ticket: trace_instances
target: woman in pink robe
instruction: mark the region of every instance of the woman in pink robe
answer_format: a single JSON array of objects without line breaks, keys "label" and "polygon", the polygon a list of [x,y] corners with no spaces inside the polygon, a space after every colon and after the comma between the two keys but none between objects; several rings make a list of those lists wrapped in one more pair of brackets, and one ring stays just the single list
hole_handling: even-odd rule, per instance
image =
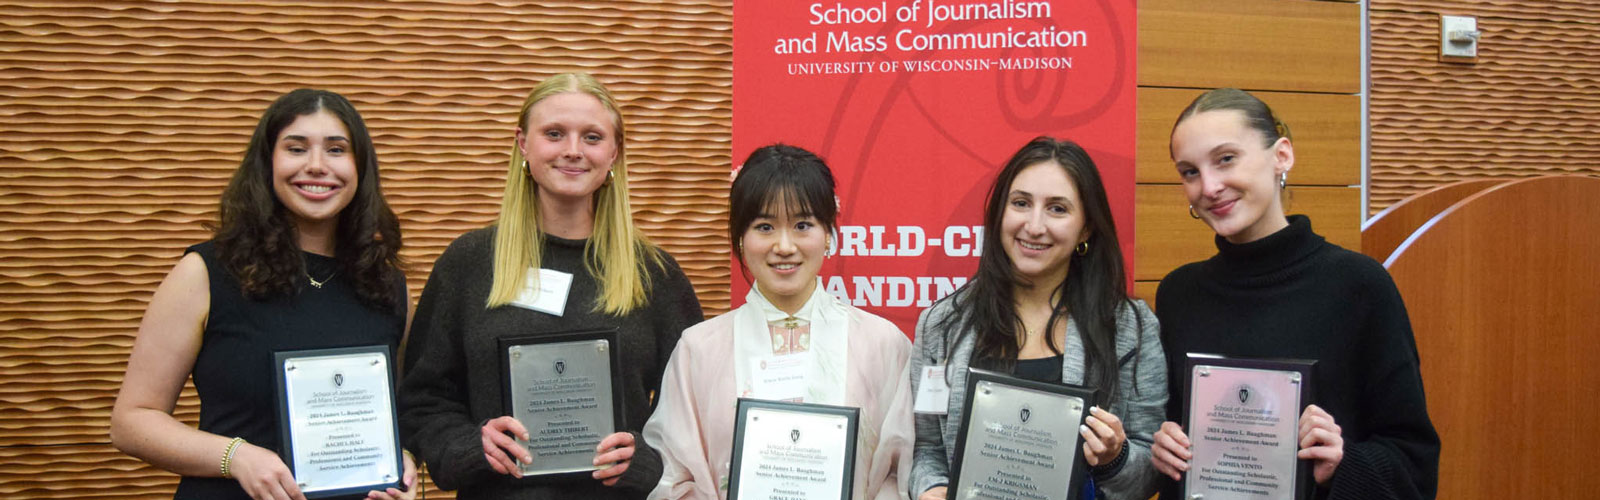
[{"label": "woman in pink robe", "polygon": [[755,281],[742,307],[686,329],[666,369],[657,408],[643,430],[643,439],[661,455],[662,475],[650,498],[726,499],[738,397],[856,407],[860,409],[852,490],[854,499],[904,499],[913,441],[908,360],[911,344],[901,330],[887,320],[854,307],[823,291],[817,276],[830,244],[838,210],[832,174],[820,158],[802,149],[780,144],[755,150],[738,173],[730,195],[730,236],[744,269]]}]

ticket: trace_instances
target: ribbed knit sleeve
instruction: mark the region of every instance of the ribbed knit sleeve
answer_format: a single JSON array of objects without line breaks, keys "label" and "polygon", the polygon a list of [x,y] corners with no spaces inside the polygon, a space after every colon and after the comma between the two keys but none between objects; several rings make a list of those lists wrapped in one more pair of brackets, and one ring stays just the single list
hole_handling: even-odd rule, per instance
[{"label": "ribbed knit sleeve", "polygon": [[706,319],[691,283],[674,258],[662,251],[663,266],[652,280],[649,296],[650,306],[654,311],[656,330],[655,350],[658,368],[653,372],[648,384],[657,397],[652,398],[651,409],[655,408],[659,396],[663,373],[684,331]]},{"label": "ribbed knit sleeve", "polygon": [[397,394],[403,442],[427,463],[431,479],[443,489],[454,490],[469,482],[500,479],[483,456],[479,423],[471,420],[467,393],[460,389],[468,386],[466,360],[461,343],[464,308],[474,306],[482,309],[483,304],[463,304],[458,281],[467,274],[466,266],[490,256],[485,243],[477,232],[454,241],[437,261],[421,296],[413,321],[405,363],[408,370]]},{"label": "ribbed knit sleeve", "polygon": [[[685,329],[704,320],[704,314],[691,283],[672,256],[661,252],[663,266],[651,277],[650,306],[656,319],[655,346],[658,365],[664,369],[653,373],[648,383],[654,392],[650,407],[652,415],[659,403],[664,372]],[[661,454],[640,432],[632,432],[635,440],[635,455],[627,469],[614,486],[634,493],[642,497],[657,486],[664,472],[664,466]]]},{"label": "ribbed knit sleeve", "polygon": [[641,432],[629,432],[633,437],[635,445],[635,453],[629,463],[628,468],[613,487],[633,492],[640,498],[650,492],[658,483],[663,473],[663,464],[661,455],[653,446],[647,444]]},{"label": "ribbed knit sleeve", "polygon": [[1351,256],[1343,267],[1361,276],[1361,293],[1370,296],[1362,302],[1369,307],[1362,333],[1369,375],[1359,389],[1365,396],[1366,436],[1347,436],[1342,460],[1327,488],[1329,500],[1386,499],[1433,499],[1436,495],[1440,442],[1428,416],[1420,370],[1420,360],[1406,310],[1398,291],[1386,271],[1373,260],[1360,256]]}]

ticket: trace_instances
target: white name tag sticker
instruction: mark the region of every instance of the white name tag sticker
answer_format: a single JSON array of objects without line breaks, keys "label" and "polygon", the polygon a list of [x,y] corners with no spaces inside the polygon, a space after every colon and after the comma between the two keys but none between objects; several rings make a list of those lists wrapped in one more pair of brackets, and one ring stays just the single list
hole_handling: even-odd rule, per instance
[{"label": "white name tag sticker", "polygon": [[914,413],[938,414],[942,415],[947,413],[949,394],[949,389],[945,379],[945,365],[925,366],[919,384],[914,406]]},{"label": "white name tag sticker", "polygon": [[774,401],[804,402],[808,391],[807,378],[812,362],[813,354],[809,352],[782,355],[750,360],[751,397]]},{"label": "white name tag sticker", "polygon": [[572,274],[549,269],[539,269],[537,276],[531,273],[527,276],[525,285],[513,303],[515,305],[543,312],[556,316],[563,316],[573,278]]}]

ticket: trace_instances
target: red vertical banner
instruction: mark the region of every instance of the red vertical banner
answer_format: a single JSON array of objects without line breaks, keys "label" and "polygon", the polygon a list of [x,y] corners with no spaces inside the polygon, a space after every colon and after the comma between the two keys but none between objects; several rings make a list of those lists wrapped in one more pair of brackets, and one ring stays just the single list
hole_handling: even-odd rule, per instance
[{"label": "red vertical banner", "polygon": [[[804,2],[741,0],[734,4],[733,118],[732,157],[740,162],[755,148],[777,142],[800,146],[823,156],[837,176],[841,211],[833,256],[821,268],[822,285],[830,293],[895,322],[910,336],[919,311],[963,285],[974,272],[982,243],[982,205],[996,173],[1013,152],[1038,135],[1076,141],[1090,153],[1105,181],[1129,271],[1133,264],[1136,11],[1132,0],[976,1],[942,0],[883,0]],[[734,306],[741,304],[750,285],[735,258],[732,285]]]}]

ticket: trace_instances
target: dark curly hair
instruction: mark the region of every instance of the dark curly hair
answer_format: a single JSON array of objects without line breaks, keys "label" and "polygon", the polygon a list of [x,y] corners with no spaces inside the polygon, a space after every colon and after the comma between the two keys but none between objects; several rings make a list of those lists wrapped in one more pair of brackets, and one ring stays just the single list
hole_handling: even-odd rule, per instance
[{"label": "dark curly hair", "polygon": [[395,308],[404,302],[402,289],[394,285],[401,275],[399,220],[385,201],[379,182],[378,163],[371,137],[359,113],[345,97],[327,90],[297,89],[278,98],[261,116],[242,161],[220,198],[220,223],[212,227],[217,253],[226,270],[238,278],[243,294],[257,301],[294,294],[306,281],[305,265],[296,235],[297,229],[282,202],[275,195],[272,183],[273,155],[279,133],[299,117],[325,110],[338,118],[346,126],[357,171],[357,190],[351,202],[339,212],[334,248],[339,274],[350,277],[361,301],[377,308]]}]

